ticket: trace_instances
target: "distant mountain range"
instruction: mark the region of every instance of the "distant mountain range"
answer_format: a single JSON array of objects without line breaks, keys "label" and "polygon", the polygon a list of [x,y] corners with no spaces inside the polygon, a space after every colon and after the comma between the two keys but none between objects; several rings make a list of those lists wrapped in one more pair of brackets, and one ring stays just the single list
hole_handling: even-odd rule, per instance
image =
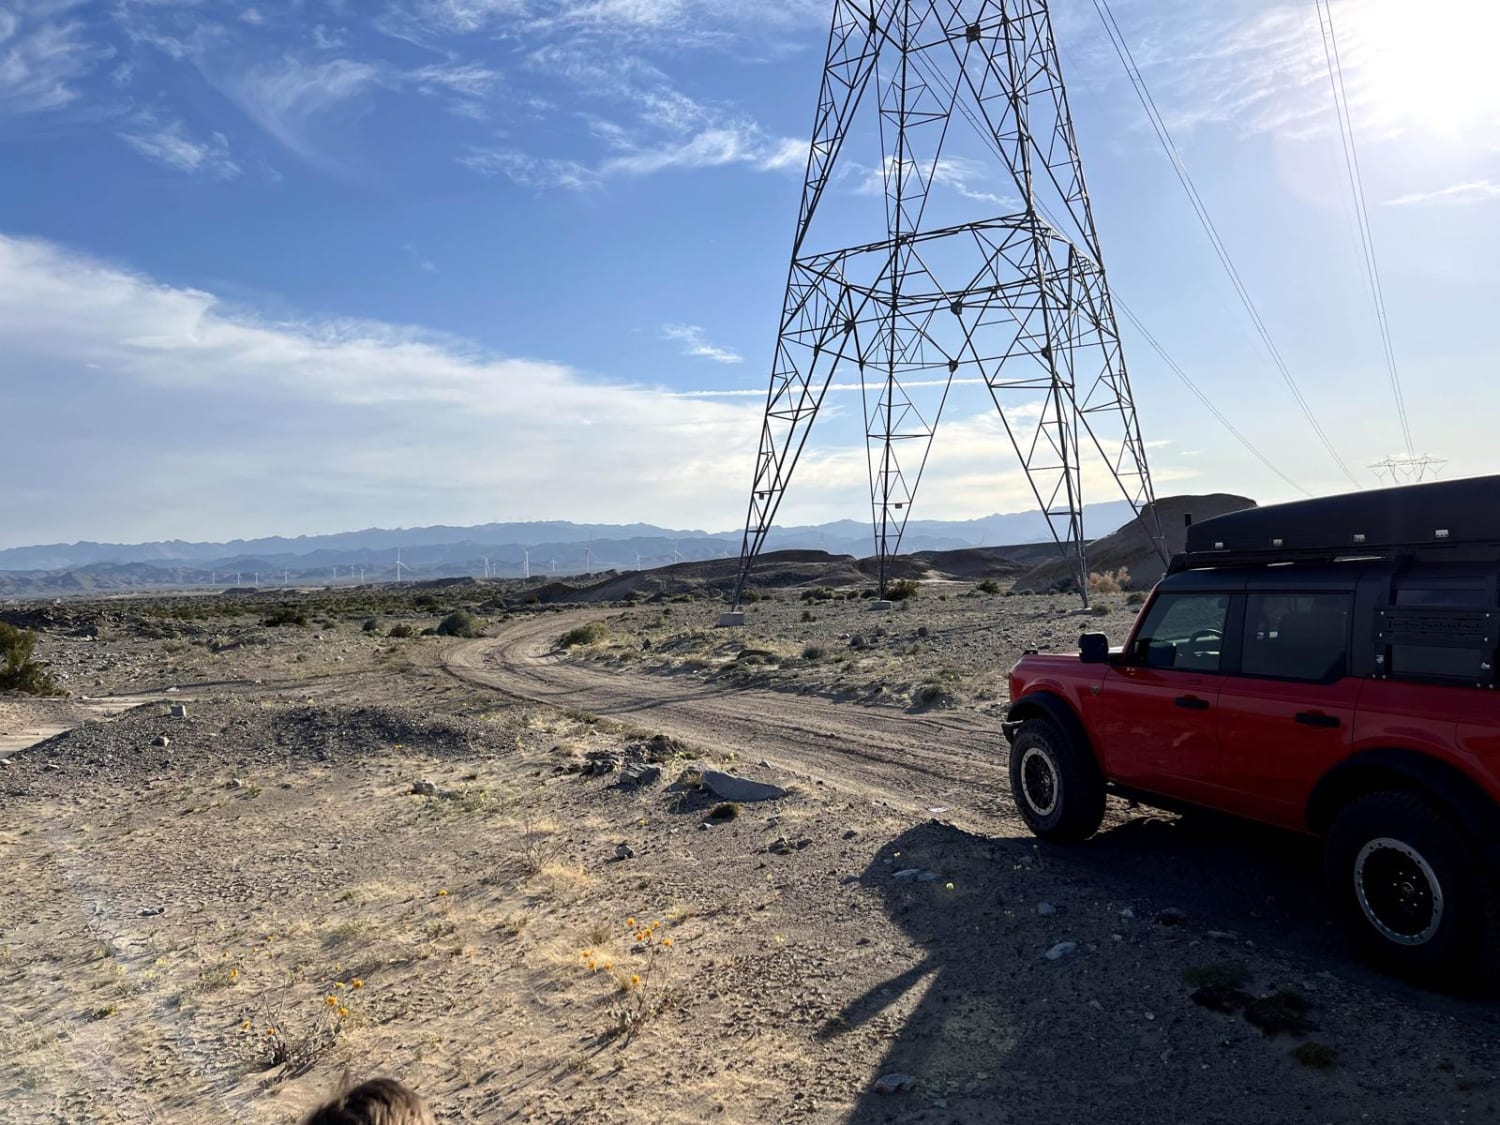
[{"label": "distant mountain range", "polygon": [[[593,573],[737,556],[742,533],[668,529],[646,524],[613,525],[550,521],[400,529],[371,529],[322,535],[211,542],[170,541],[136,544],[81,542],[0,549],[0,595],[34,595],[113,591],[146,586],[270,586],[393,581],[398,577],[416,579],[464,576],[512,577]],[[1051,537],[1043,514],[1033,511],[959,521],[911,520],[902,543],[903,553],[1049,541]],[[823,524],[772,529],[765,550],[804,548],[862,557],[874,552],[870,527],[852,519]],[[1084,518],[1091,535],[1103,536],[1130,520],[1132,513],[1126,501],[1090,505]]]}]

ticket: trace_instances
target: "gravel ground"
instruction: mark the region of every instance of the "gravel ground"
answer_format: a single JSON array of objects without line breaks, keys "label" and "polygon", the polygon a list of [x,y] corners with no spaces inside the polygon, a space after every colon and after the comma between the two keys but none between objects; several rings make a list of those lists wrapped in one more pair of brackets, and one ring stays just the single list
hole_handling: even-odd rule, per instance
[{"label": "gravel ground", "polygon": [[[115,692],[161,691],[155,701],[40,743],[0,771],[0,1073],[6,1120],[65,1122],[291,1122],[345,1073],[393,1073],[413,1083],[452,1121],[1158,1122],[1458,1122],[1492,1118],[1500,1095],[1500,1022],[1490,1001],[1431,995],[1380,977],[1351,962],[1323,919],[1304,844],[1212,820],[1148,816],[1117,806],[1101,836],[1081,849],[1050,848],[1023,835],[1005,805],[984,698],[1016,646],[1077,633],[1061,599],[937,597],[924,588],[912,610],[880,615],[846,606],[758,603],[746,646],[806,644],[804,625],[837,635],[876,620],[926,637],[959,670],[952,707],[860,705],[762,664],[760,687],[708,668],[662,676],[647,660],[566,660],[553,650],[562,631],[608,611],[497,620],[494,641],[370,638],[355,621],[265,631],[269,643],[159,650],[183,638],[47,636],[46,653],[77,653],[73,676]],[[694,784],[706,765],[786,787],[786,796],[711,815],[724,801]],[[717,606],[686,604],[633,636],[704,632]],[[660,756],[663,777],[638,788],[620,785],[618,763]],[[165,686],[197,694],[176,719]]]}]

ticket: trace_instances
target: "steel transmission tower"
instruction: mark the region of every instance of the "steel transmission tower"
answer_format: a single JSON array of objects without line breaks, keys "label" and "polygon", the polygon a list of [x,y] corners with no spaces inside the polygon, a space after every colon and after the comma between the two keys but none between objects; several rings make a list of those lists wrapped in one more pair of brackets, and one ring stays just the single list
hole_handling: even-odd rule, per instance
[{"label": "steel transmission tower", "polygon": [[[1070,560],[1087,603],[1081,468],[1096,455],[1139,514],[1154,498],[1045,0],[836,0],[734,594],[736,606],[834,377],[858,382],[862,392],[874,535],[882,594],[950,391],[956,383],[985,385],[1057,543]],[[840,220],[844,203],[866,185],[885,194],[885,224],[866,241],[827,250],[827,229],[862,235]],[[952,152],[959,135],[980,143],[1005,197],[971,190],[954,171],[975,163]],[[942,225],[927,213],[935,190],[957,183],[943,203],[1006,210],[1001,215]],[[879,152],[875,167],[847,141]]]}]

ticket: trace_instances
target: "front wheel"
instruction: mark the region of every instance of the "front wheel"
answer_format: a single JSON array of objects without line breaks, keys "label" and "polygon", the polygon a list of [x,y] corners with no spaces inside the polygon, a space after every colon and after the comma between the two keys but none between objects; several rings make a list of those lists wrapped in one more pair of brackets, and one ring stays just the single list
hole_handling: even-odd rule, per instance
[{"label": "front wheel", "polygon": [[1091,836],[1102,822],[1105,804],[1105,781],[1087,746],[1081,746],[1050,719],[1039,717],[1024,721],[1011,744],[1010,771],[1012,793],[1019,810],[1031,831],[1042,839],[1057,842],[1078,842]]},{"label": "front wheel", "polygon": [[1494,940],[1494,894],[1489,875],[1476,863],[1470,843],[1452,824],[1452,819],[1423,797],[1405,792],[1379,792],[1353,800],[1336,818],[1325,844],[1325,869],[1335,905],[1354,943],[1372,960],[1393,972],[1413,979],[1437,982],[1456,980],[1473,968],[1487,940]]}]

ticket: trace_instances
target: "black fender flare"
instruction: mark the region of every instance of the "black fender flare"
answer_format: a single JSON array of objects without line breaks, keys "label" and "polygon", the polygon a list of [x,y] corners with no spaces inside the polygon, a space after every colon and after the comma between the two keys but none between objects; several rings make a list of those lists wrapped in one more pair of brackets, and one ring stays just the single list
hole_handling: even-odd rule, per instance
[{"label": "black fender flare", "polygon": [[1383,789],[1394,789],[1427,794],[1452,812],[1492,867],[1500,868],[1500,810],[1484,790],[1456,767],[1422,752],[1396,748],[1379,748],[1359,752],[1333,768],[1319,780],[1308,799],[1305,812],[1306,826],[1316,834],[1324,834],[1345,803],[1358,795]]},{"label": "black fender flare", "polygon": [[1008,741],[1013,741],[1021,725],[1030,718],[1045,717],[1054,722],[1080,747],[1086,750],[1096,769],[1102,769],[1084,724],[1072,707],[1064,698],[1053,692],[1044,690],[1031,693],[1011,702],[1001,728]]}]

